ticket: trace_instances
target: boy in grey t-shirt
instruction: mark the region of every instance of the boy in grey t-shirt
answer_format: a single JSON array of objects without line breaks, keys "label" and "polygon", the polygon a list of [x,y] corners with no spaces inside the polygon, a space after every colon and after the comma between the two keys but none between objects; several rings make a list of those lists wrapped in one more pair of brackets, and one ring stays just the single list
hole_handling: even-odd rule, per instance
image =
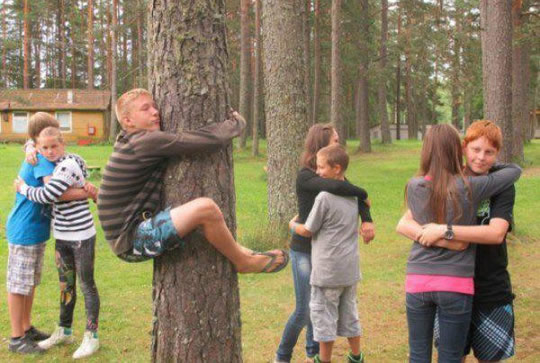
[{"label": "boy in grey t-shirt", "polygon": [[[312,271],[310,279],[311,289],[310,311],[314,334],[314,339],[320,343],[320,354],[315,357],[315,362],[330,362],[333,344],[337,336],[347,337],[351,351],[347,357],[349,362],[363,362],[363,355],[360,350],[361,327],[358,316],[356,297],[356,286],[361,277],[359,263],[358,238],[358,206],[356,198],[338,196],[322,191],[317,197],[305,224],[297,224],[295,216],[290,222],[291,232],[307,237],[312,237]],[[349,161],[346,151],[340,145],[330,145],[317,152],[317,173],[320,177],[342,180]]]}]

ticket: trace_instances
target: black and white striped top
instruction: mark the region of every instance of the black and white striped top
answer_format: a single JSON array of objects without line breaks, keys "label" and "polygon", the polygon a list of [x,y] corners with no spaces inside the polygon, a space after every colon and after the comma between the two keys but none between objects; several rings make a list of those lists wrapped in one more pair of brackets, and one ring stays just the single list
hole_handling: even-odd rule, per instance
[{"label": "black and white striped top", "polygon": [[84,161],[80,156],[73,154],[66,154],[58,160],[50,181],[42,187],[23,187],[20,192],[30,200],[42,204],[53,204],[53,232],[55,238],[68,241],[75,241],[87,239],[93,237],[96,233],[92,215],[89,208],[88,200],[60,201],[62,195],[69,187],[82,188],[88,175]]}]

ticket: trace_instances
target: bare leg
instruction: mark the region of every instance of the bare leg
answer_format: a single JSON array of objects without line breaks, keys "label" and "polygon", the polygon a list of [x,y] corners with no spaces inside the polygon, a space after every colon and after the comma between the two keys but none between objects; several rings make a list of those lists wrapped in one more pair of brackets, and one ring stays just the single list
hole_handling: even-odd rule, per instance
[{"label": "bare leg", "polygon": [[31,294],[27,296],[24,296],[24,304],[23,321],[22,320],[24,332],[30,329],[31,325],[31,315],[34,298],[35,288],[35,286],[32,290]]},{"label": "bare leg", "polygon": [[360,354],[360,336],[355,336],[357,337],[350,337],[349,336],[348,341],[352,354],[356,356]]},{"label": "bare leg", "polygon": [[[201,225],[205,238],[221,253],[233,263],[237,271],[241,273],[251,273],[260,272],[270,260],[269,256],[257,255],[251,255],[247,249],[238,244],[233,237],[226,225],[221,211],[214,201],[208,198],[198,198],[187,203],[177,207],[171,210],[171,218],[179,236],[183,237]],[[284,258],[279,250],[274,251],[278,256],[275,261],[273,269],[284,261]]]},{"label": "bare leg", "polygon": [[319,342],[320,352],[319,356],[320,356],[321,361],[328,362],[332,361],[331,360],[332,352],[334,341],[329,341],[331,342]]},{"label": "bare leg", "polygon": [[24,295],[8,293],[8,304],[11,326],[11,337],[23,337],[25,329],[24,331],[23,323],[25,308],[25,296]]}]

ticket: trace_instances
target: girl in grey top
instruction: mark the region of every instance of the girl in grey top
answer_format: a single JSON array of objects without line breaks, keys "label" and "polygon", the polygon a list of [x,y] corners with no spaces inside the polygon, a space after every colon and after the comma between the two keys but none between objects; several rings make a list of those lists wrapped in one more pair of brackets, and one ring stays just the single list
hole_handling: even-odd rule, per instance
[{"label": "girl in grey top", "polygon": [[461,143],[457,131],[450,125],[433,125],[426,135],[422,149],[419,176],[410,180],[407,186],[406,195],[407,205],[416,221],[421,225],[433,222],[448,225],[446,240],[436,248],[426,248],[415,241],[408,258],[406,288],[406,299],[409,334],[410,362],[430,362],[435,311],[439,312],[441,338],[439,342],[439,362],[460,362],[464,349],[467,330],[470,322],[472,302],[475,252],[475,245],[464,244],[462,250],[452,250],[452,244],[449,240],[453,239],[452,224],[471,225],[475,223],[475,212],[479,203],[483,200],[513,184],[520,177],[521,169],[515,165],[509,165],[501,170],[486,176],[466,178],[463,173]]}]

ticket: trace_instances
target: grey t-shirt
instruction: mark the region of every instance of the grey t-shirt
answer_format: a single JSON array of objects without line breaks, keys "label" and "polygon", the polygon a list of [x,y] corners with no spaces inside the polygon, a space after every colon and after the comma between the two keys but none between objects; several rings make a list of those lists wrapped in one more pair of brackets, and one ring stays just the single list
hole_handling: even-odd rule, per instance
[{"label": "grey t-shirt", "polygon": [[[474,277],[474,268],[476,245],[471,243],[465,251],[454,251],[443,248],[433,247],[427,248],[422,246],[414,241],[407,263],[407,274],[441,275],[463,277]],[[453,225],[476,225],[476,211],[480,202],[505,189],[513,184],[519,177],[521,173],[521,168],[514,164],[509,164],[504,168],[485,176],[470,177],[466,178],[470,188],[470,196],[462,178],[456,178],[456,183],[461,209],[460,217]],[[415,221],[422,225],[433,222],[435,218],[428,208],[428,203],[431,190],[431,182],[422,177],[415,177],[410,180],[407,186],[407,204]],[[447,210],[448,224],[453,216],[452,203],[449,201]]]},{"label": "grey t-shirt", "polygon": [[343,197],[324,192],[320,192],[317,197],[305,224],[305,228],[312,232],[312,269],[310,281],[311,285],[323,287],[351,286],[361,279],[359,260],[358,237],[358,204],[355,197]]}]

